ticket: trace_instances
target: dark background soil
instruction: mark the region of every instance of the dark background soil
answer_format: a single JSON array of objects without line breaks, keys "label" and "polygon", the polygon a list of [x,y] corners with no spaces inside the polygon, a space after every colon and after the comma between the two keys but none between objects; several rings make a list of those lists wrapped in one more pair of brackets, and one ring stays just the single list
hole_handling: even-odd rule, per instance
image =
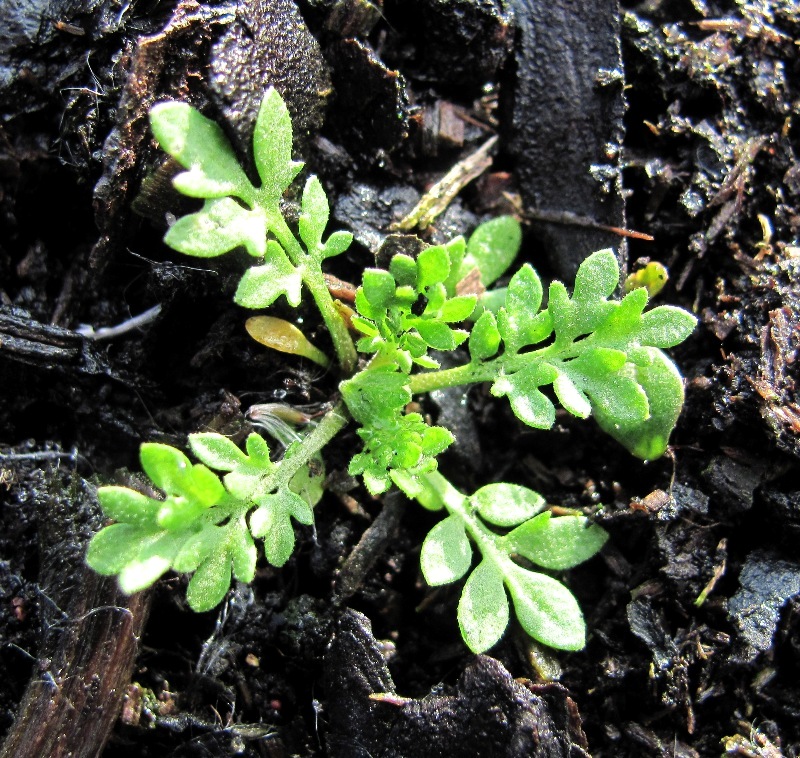
[{"label": "dark background soil", "polygon": [[[800,755],[800,570],[799,401],[796,381],[800,268],[800,142],[800,13],[792,2],[650,2],[618,10],[613,3],[385,0],[378,12],[368,2],[315,0],[221,4],[0,1],[0,720],[5,755],[208,756],[714,756]],[[300,153],[328,189],[334,226],[352,230],[358,242],[331,271],[352,282],[378,253],[389,225],[407,212],[430,183],[496,133],[493,167],[461,193],[424,236],[428,242],[470,232],[481,219],[522,208],[526,232],[521,256],[547,277],[568,277],[590,250],[614,245],[622,262],[648,257],[668,265],[671,279],[656,301],[691,308],[701,320],[696,333],[672,354],[686,378],[687,403],[666,458],[645,465],[586,423],[561,415],[551,433],[526,429],[482,387],[430,397],[424,410],[455,430],[458,441],[441,468],[464,489],[502,478],[538,489],[552,503],[585,510],[611,533],[604,553],[565,577],[585,612],[590,642],[580,654],[538,650],[514,625],[490,656],[470,656],[454,620],[459,588],[428,589],[418,570],[419,545],[436,517],[394,496],[376,502],[344,474],[357,437],[345,431],[325,457],[332,490],[318,507],[315,529],[299,527],[297,553],[280,572],[261,562],[253,586],[237,586],[220,610],[196,616],[184,605],[184,578],[170,577],[131,604],[81,566],[85,541],[101,523],[92,485],[132,476],[143,439],[184,445],[187,433],[206,428],[244,436],[246,408],[261,401],[319,405],[335,397],[337,378],[299,360],[267,352],[248,338],[231,298],[245,255],[205,263],[179,257],[161,243],[167,215],[190,207],[169,189],[169,173],[147,130],[146,109],[160,98],[186,99],[223,122],[246,161],[248,133],[263,87],[276,84],[292,109]],[[111,326],[159,304],[161,313],[147,325],[103,342],[82,337],[78,325]],[[608,225],[651,234],[653,243],[618,236]],[[321,346],[327,338],[309,310],[304,326]],[[385,703],[368,699],[373,692],[393,693]]]}]

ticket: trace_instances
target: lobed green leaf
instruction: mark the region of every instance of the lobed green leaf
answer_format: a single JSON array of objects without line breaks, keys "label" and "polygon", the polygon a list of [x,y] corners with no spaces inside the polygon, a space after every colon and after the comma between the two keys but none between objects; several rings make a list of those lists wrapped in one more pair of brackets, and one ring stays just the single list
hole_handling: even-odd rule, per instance
[{"label": "lobed green leaf", "polygon": [[539,342],[546,338],[552,330],[549,319],[541,318],[538,313],[542,298],[543,291],[541,282],[537,274],[529,264],[524,264],[510,281],[507,290],[505,305],[500,311],[497,324],[507,351],[517,352],[521,347]]},{"label": "lobed green leaf", "polygon": [[251,267],[245,271],[240,280],[234,298],[235,302],[244,307],[256,309],[270,306],[282,295],[286,296],[287,303],[293,307],[297,307],[301,300],[302,277],[300,271],[292,265],[283,250],[277,242],[270,240],[265,251],[266,265]]},{"label": "lobed green leaf", "polygon": [[140,448],[140,462],[145,473],[157,487],[168,494],[176,495],[181,493],[186,479],[186,473],[192,465],[188,458],[180,451],[170,446],[158,443],[143,443]]},{"label": "lobed green leaf", "polygon": [[659,348],[667,348],[672,347],[684,341],[692,333],[698,321],[693,315],[682,309],[671,306],[660,306],[643,314],[641,326],[637,334],[638,341],[641,345]]},{"label": "lobed green leaf", "polygon": [[230,587],[231,579],[231,559],[226,549],[216,551],[212,551],[199,566],[192,577],[187,588],[186,597],[189,606],[196,612],[204,612],[212,609],[222,601]]},{"label": "lobed green leaf", "polygon": [[207,258],[220,256],[243,245],[251,256],[260,257],[265,255],[267,226],[265,217],[261,209],[247,210],[231,198],[227,198],[207,200],[200,211],[180,217],[170,228],[164,238],[165,243],[177,251],[194,257]]},{"label": "lobed green leaf", "polygon": [[611,249],[606,249],[596,252],[587,257],[580,265],[576,274],[575,284],[573,292],[573,299],[582,304],[589,304],[599,300],[604,300],[611,296],[618,286],[620,274],[616,257]]},{"label": "lobed green leaf", "polygon": [[182,543],[186,537],[186,533],[159,532],[139,540],[139,549],[133,559],[126,562],[118,573],[118,580],[120,588],[125,594],[133,594],[147,588],[157,581],[170,567]]},{"label": "lobed green leaf", "polygon": [[130,562],[135,559],[144,544],[155,534],[161,532],[155,527],[144,527],[136,524],[118,523],[106,527],[93,536],[89,544],[86,559],[89,566],[98,573],[102,575],[116,575]]},{"label": "lobed green leaf", "polygon": [[602,429],[616,439],[637,457],[647,460],[658,458],[666,451],[671,433],[678,419],[684,400],[683,380],[675,365],[666,355],[656,348],[647,348],[651,358],[650,365],[631,365],[629,370],[647,403],[649,412],[646,418],[621,425],[618,417],[602,408],[594,410],[597,421]]},{"label": "lobed green leaf", "polygon": [[417,278],[417,262],[409,256],[402,254],[398,254],[393,256],[390,262],[389,271],[396,281],[399,286],[408,286],[416,288]]},{"label": "lobed green leaf", "polygon": [[566,410],[573,415],[580,418],[588,418],[591,412],[592,407],[590,402],[585,393],[579,389],[567,373],[561,372],[556,378],[553,383],[554,390],[559,401]]},{"label": "lobed green leaf", "polygon": [[504,395],[508,397],[515,415],[524,423],[534,428],[550,429],[555,421],[555,408],[551,400],[537,389],[553,382],[559,373],[551,364],[535,363],[521,369],[514,374],[502,375],[492,386],[491,391],[493,395],[499,397]]},{"label": "lobed green leaf", "polygon": [[319,262],[326,258],[333,257],[342,253],[349,248],[353,240],[353,233],[340,230],[332,233],[328,238],[321,249],[315,256]]},{"label": "lobed green leaf", "polygon": [[466,320],[474,311],[477,300],[476,295],[463,295],[450,298],[443,303],[439,314],[439,318],[446,323],[454,323]]},{"label": "lobed green leaf", "polygon": [[371,312],[377,313],[388,308],[394,299],[396,284],[394,277],[388,272],[381,269],[367,269],[363,272],[362,285],[363,295],[369,303]]}]

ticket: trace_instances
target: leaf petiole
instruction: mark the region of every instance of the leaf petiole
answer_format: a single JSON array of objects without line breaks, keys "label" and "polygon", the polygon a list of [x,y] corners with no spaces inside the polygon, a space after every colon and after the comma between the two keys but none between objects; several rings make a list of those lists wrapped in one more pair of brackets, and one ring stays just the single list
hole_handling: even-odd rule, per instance
[{"label": "leaf petiole", "polygon": [[288,226],[283,216],[279,213],[274,216],[270,213],[268,224],[270,229],[297,270],[312,296],[330,334],[342,373],[348,377],[352,374],[357,364],[357,353],[346,324],[342,316],[335,306],[318,262],[313,256],[306,253]]}]

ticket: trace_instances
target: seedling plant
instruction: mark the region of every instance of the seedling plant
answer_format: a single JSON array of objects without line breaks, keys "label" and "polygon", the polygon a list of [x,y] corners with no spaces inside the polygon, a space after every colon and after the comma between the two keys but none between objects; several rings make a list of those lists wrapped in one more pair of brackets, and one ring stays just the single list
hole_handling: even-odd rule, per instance
[{"label": "seedling plant", "polygon": [[[479,227],[467,242],[462,238],[424,249],[417,257],[395,254],[386,269],[366,268],[352,310],[332,297],[323,274],[324,260],[345,252],[353,235],[339,230],[326,237],[330,207],[320,180],[313,176],[305,180],[295,229],[286,221],[280,202],[304,166],[292,159],[292,125],[286,105],[276,90],[269,88],[261,104],[253,137],[253,157],[260,184],[251,183],[221,128],[186,103],[158,103],[149,114],[153,132],[162,149],[184,168],[173,181],[180,193],[204,201],[201,209],[177,220],[166,233],[165,242],[179,253],[209,259],[243,247],[256,261],[241,277],[234,301],[248,309],[265,310],[281,297],[294,308],[308,292],[329,331],[340,376],[339,398],[319,421],[300,431],[279,414],[263,425],[271,440],[253,431],[242,448],[223,435],[206,432],[189,435],[188,446],[197,463],[175,447],[148,442],[141,446],[141,466],[161,495],[154,498],[127,487],[103,486],[97,493],[106,516],[114,522],[93,536],[86,561],[102,575],[117,575],[122,589],[129,594],[147,588],[169,570],[191,574],[186,600],[195,611],[210,610],[223,600],[232,580],[253,581],[261,539],[266,560],[278,568],[287,562],[295,545],[294,522],[313,524],[313,508],[322,496],[322,450],[347,425],[354,422],[363,447],[352,456],[348,472],[361,477],[370,494],[379,495],[394,485],[425,508],[443,514],[421,545],[421,570],[429,585],[440,586],[466,578],[457,613],[463,639],[474,653],[490,649],[505,632],[512,605],[519,624],[534,640],[557,649],[578,650],[585,645],[585,623],[573,594],[548,572],[560,572],[592,557],[608,535],[581,514],[554,516],[540,493],[511,482],[489,483],[470,494],[461,493],[437,468],[437,458],[454,440],[452,433],[408,409],[413,398],[436,389],[489,382],[493,396],[507,398],[516,417],[535,429],[550,429],[555,421],[555,401],[576,418],[594,417],[599,426],[640,459],[662,456],[683,403],[682,378],[663,350],[678,344],[692,332],[696,318],[678,307],[662,306],[645,311],[649,292],[638,285],[618,300],[613,298],[621,273],[610,249],[594,253],[580,265],[571,294],[560,281],[550,284],[545,305],[543,284],[530,264],[522,264],[503,289],[463,295],[459,284],[476,271],[487,288],[506,272],[519,247],[520,231],[516,220],[503,216]],[[249,319],[247,329],[260,342],[328,365],[330,359],[287,321],[262,315]],[[441,369],[436,355],[455,351],[455,367]]]}]

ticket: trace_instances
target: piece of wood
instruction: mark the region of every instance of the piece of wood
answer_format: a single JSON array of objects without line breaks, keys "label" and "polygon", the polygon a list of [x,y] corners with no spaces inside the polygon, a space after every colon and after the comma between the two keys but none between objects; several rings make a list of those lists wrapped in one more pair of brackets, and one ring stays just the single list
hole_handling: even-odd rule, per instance
[{"label": "piece of wood", "polygon": [[525,211],[568,214],[594,220],[596,227],[536,221],[531,226],[559,277],[571,281],[580,262],[594,251],[608,247],[614,248],[625,271],[626,244],[615,234],[602,230],[600,226],[626,228],[621,188],[620,167],[624,105],[618,0],[582,0],[541,3],[530,0],[509,0],[519,29],[514,55],[516,62],[509,149],[517,157],[516,172]]}]

